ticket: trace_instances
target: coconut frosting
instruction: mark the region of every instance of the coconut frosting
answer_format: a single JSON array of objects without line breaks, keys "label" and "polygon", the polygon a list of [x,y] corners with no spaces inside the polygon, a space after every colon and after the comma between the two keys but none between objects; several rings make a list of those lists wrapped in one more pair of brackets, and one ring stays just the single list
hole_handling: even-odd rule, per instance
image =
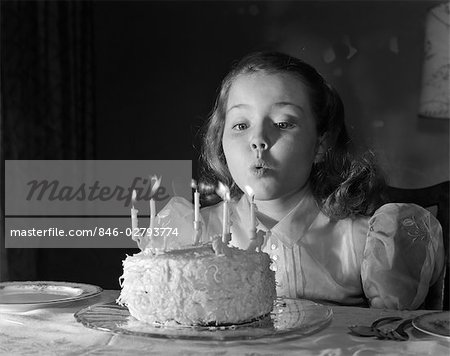
[{"label": "coconut frosting", "polygon": [[141,321],[164,324],[174,322],[185,325],[218,325],[242,323],[270,313],[276,296],[274,272],[270,270],[270,258],[266,253],[247,251],[232,247],[227,255],[216,255],[210,243],[204,245],[169,251],[159,254],[147,250],[126,258],[123,262],[124,271],[121,280],[121,293],[117,303],[127,306],[132,316]]}]

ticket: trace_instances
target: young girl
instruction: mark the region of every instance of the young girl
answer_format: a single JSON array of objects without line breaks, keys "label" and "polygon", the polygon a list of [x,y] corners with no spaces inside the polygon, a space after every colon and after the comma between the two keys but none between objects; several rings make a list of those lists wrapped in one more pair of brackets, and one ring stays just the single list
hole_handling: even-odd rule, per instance
[{"label": "young girl", "polygon": [[[347,305],[361,305],[368,302],[373,308],[414,309],[422,305],[429,289],[439,278],[443,269],[443,247],[441,227],[435,218],[426,210],[415,205],[397,204],[380,205],[383,183],[369,155],[357,158],[345,128],[343,103],[337,93],[314,68],[302,61],[284,54],[263,52],[251,54],[240,61],[224,79],[204,136],[203,159],[205,164],[202,179],[208,184],[216,185],[219,181],[230,187],[231,198],[232,245],[246,249],[250,243],[250,200],[245,192],[247,186],[252,188],[257,209],[257,229],[265,234],[262,249],[270,255],[276,275],[278,295],[339,303]],[[222,203],[202,209],[203,228],[203,242],[222,231]],[[192,205],[175,197],[166,208],[172,213],[172,221],[191,221]]]}]

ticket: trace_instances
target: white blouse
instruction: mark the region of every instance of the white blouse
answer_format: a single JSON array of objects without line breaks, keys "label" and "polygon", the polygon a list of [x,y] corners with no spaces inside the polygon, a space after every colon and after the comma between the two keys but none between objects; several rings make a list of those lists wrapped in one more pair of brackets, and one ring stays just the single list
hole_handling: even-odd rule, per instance
[{"label": "white blouse", "polygon": [[[283,296],[325,301],[348,305],[365,305],[368,300],[371,306],[395,309],[417,309],[424,301],[430,286],[438,280],[444,268],[444,251],[441,226],[430,212],[416,205],[392,203],[380,207],[372,217],[359,217],[355,219],[332,220],[322,213],[311,195],[306,195],[290,213],[269,230],[259,220],[257,228],[267,232],[262,250],[269,254],[272,260],[271,268],[276,272],[277,294]],[[193,204],[182,198],[174,197],[158,215],[158,226],[176,228],[179,234],[168,242],[169,247],[191,244],[193,240]],[[250,210],[248,199],[244,195],[238,202],[231,204],[231,245],[244,249],[249,246]],[[202,241],[209,241],[210,237],[222,233],[222,203],[200,210],[203,222]]]}]

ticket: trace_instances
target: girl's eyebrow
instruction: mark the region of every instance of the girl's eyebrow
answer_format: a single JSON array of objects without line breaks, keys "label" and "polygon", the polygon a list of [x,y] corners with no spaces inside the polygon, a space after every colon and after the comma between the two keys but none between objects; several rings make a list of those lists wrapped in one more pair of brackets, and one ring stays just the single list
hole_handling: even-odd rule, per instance
[{"label": "girl's eyebrow", "polygon": [[292,106],[298,109],[302,112],[304,112],[304,108],[296,104],[289,102],[278,102],[272,105],[276,107]]},{"label": "girl's eyebrow", "polygon": [[235,105],[234,105],[227,110],[226,113],[230,112],[232,109],[241,108],[245,108],[251,106],[247,104],[237,104]]},{"label": "girl's eyebrow", "polygon": [[[277,107],[292,106],[298,109],[302,112],[304,112],[304,108],[296,104],[289,102],[278,102],[274,104],[271,106]],[[235,105],[234,105],[227,110],[226,113],[230,112],[232,109],[245,108],[247,108],[251,106],[247,104],[237,104]]]}]

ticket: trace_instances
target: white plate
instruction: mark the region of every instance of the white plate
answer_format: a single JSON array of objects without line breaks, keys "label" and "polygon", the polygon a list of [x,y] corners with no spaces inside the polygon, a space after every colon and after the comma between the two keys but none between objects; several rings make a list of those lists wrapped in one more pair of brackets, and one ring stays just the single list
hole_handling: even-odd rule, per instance
[{"label": "white plate", "polygon": [[425,314],[415,318],[412,323],[415,328],[421,331],[432,335],[441,337],[450,338],[450,311],[445,311],[443,312],[436,312]]},{"label": "white plate", "polygon": [[130,315],[128,309],[113,303],[92,305],[79,311],[73,315],[77,321],[90,328],[122,334],[150,337],[196,340],[245,340],[272,337],[302,337],[319,331],[326,327],[332,319],[332,310],[328,307],[308,300],[285,298],[278,298],[274,303],[274,308],[270,315],[249,323],[229,326],[219,326],[215,327],[174,325],[166,326],[157,326],[138,321]]},{"label": "white plate", "polygon": [[4,282],[0,283],[0,311],[24,311],[39,308],[53,306],[57,304],[72,302],[96,296],[102,292],[102,288],[92,285],[79,283],[63,282],[37,281],[29,281],[25,282]]}]

